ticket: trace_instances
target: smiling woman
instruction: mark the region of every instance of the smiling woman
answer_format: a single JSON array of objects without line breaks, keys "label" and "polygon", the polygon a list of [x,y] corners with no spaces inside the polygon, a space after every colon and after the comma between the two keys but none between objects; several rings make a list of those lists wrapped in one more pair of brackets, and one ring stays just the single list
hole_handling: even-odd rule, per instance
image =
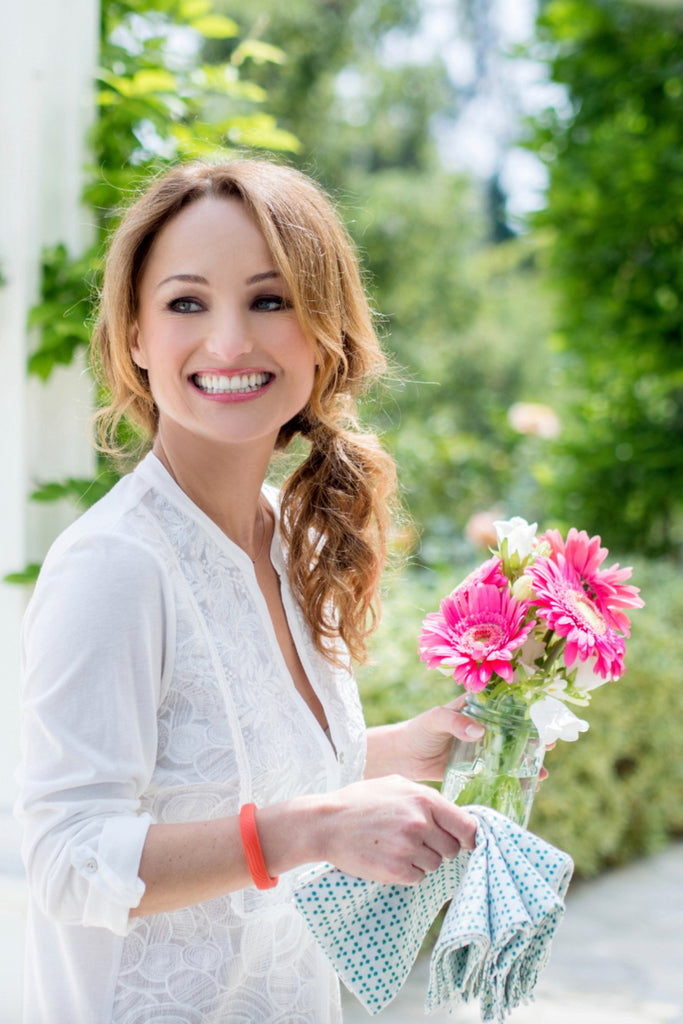
[{"label": "smiling woman", "polygon": [[[407,722],[366,731],[350,664],[364,655],[384,559],[394,467],[374,436],[358,429],[355,399],[383,365],[353,250],[329,203],[312,181],[289,169],[260,161],[185,166],[172,169],[133,205],[111,242],[93,351],[112,403],[100,415],[102,445],[111,452],[117,423],[129,416],[148,436],[152,449],[133,471],[57,540],[45,562],[25,620],[23,754],[19,808],[31,897],[26,999],[26,1022],[84,1021],[146,1024],[154,1020],[328,1023],[340,1020],[339,985],[290,899],[302,865],[324,859],[363,878],[412,884],[474,842],[475,820],[418,780],[442,777],[452,738],[474,727],[455,706],[437,707]],[[298,433],[309,442],[309,452],[278,494],[263,483],[270,458]]]},{"label": "smiling woman", "polygon": [[240,200],[206,197],[184,208],[160,230],[139,277],[137,317],[130,330],[131,355],[137,366],[146,371],[157,410],[158,420],[154,449],[170,470],[170,458],[194,459],[193,450],[210,442],[230,446],[251,442],[252,453],[257,445],[268,463],[281,428],[306,406],[313,388],[316,353],[315,339],[305,333],[292,306],[291,296],[260,231]]}]

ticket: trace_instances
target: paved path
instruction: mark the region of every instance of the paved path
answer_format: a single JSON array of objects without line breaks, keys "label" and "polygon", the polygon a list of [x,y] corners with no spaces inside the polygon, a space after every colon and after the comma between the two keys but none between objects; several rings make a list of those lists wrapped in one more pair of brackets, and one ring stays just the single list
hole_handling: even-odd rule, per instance
[{"label": "paved path", "polygon": [[[570,888],[566,915],[556,935],[551,960],[539,983],[535,1002],[514,1012],[508,1021],[513,1024],[683,1024],[683,844],[677,844],[655,857]],[[0,1024],[19,1024],[25,899],[23,883],[11,872],[0,870]],[[442,1024],[479,1024],[478,1007],[470,1005],[453,1017],[443,1014],[426,1017],[422,1006],[427,987],[427,961],[419,960],[399,997],[376,1018],[380,1024],[415,1024],[420,1021]],[[365,1024],[372,1019],[353,997],[345,994],[345,1024]]]}]

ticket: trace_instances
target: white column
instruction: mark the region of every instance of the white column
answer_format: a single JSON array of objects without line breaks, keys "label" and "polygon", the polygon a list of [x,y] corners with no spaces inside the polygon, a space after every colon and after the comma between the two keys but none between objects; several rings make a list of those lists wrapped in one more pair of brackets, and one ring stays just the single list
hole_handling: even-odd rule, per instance
[{"label": "white column", "polygon": [[[31,507],[27,497],[37,481],[88,475],[94,467],[88,427],[91,410],[90,385],[82,364],[56,371],[47,384],[26,378],[26,360],[32,341],[26,331],[27,313],[38,297],[41,249],[62,240],[76,254],[92,236],[91,214],[79,204],[86,155],[85,133],[93,115],[93,72],[97,59],[99,0],[0,0],[0,36],[4,41],[0,72],[0,135],[2,151],[0,202],[0,269],[5,283],[0,288],[0,445],[3,452],[0,500],[0,577],[42,557],[50,541],[75,514],[70,507]],[[19,625],[28,595],[25,589],[0,582],[0,872],[16,862],[15,834],[7,819],[15,793],[13,773],[18,756]]]}]

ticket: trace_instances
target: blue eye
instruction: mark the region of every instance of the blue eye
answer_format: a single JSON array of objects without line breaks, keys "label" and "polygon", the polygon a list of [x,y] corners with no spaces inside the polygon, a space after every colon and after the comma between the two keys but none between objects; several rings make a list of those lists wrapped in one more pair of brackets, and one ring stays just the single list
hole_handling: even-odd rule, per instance
[{"label": "blue eye", "polygon": [[204,307],[198,300],[187,297],[180,297],[168,303],[168,308],[173,311],[182,314],[193,313],[202,311]]},{"label": "blue eye", "polygon": [[276,295],[264,295],[256,298],[251,306],[258,311],[270,312],[292,308],[289,300],[282,296]]}]

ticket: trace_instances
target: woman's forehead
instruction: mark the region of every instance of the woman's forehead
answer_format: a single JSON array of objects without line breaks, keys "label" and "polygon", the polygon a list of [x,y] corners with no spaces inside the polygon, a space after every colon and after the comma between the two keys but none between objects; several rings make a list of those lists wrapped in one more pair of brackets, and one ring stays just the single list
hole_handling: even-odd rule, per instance
[{"label": "woman's forehead", "polygon": [[152,244],[142,277],[157,282],[170,275],[200,275],[211,270],[214,274],[220,267],[231,271],[242,270],[247,277],[275,269],[273,257],[262,231],[244,205],[239,199],[208,196],[199,199],[184,207],[160,229]]}]

